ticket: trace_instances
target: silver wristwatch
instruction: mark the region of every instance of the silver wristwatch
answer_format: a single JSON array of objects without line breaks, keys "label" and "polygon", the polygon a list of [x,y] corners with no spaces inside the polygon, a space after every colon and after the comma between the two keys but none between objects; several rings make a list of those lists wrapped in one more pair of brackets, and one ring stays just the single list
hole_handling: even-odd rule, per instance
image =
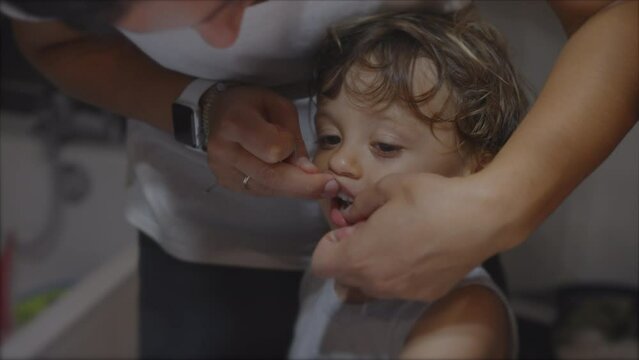
[{"label": "silver wristwatch", "polygon": [[203,95],[210,89],[215,90],[216,93],[225,89],[225,83],[202,79],[195,79],[186,87],[178,98],[174,102],[172,106],[173,124],[174,136],[176,140],[194,149],[205,151],[207,142],[208,132],[208,122],[202,114],[202,109],[200,105],[200,101]]}]

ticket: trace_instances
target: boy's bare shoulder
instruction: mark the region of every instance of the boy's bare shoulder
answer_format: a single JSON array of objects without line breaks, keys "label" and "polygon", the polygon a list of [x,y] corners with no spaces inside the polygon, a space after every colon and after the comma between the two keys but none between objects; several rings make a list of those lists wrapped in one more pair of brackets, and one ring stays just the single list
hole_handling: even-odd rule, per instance
[{"label": "boy's bare shoulder", "polygon": [[446,358],[503,358],[508,355],[509,337],[509,324],[508,315],[504,304],[495,292],[484,286],[478,285],[468,285],[454,290],[431,306],[416,323],[407,339],[402,352],[401,357],[405,359]]}]

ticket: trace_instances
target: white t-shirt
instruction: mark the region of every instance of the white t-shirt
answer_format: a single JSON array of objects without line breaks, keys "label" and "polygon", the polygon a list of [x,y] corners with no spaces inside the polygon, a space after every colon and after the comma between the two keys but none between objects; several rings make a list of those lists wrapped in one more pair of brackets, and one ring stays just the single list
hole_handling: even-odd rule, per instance
[{"label": "white t-shirt", "polygon": [[[274,198],[258,198],[216,187],[206,192],[216,180],[207,166],[206,156],[186,148],[174,140],[172,136],[142,122],[131,119],[128,123],[127,145],[130,171],[126,216],[130,223],[156,240],[167,252],[186,261],[262,268],[303,269],[316,243],[328,229],[315,201]],[[470,0],[457,0],[424,2],[420,0],[398,1],[383,0],[355,1],[280,1],[270,0],[247,8],[237,42],[230,49],[211,48],[191,27],[144,34],[121,31],[148,56],[164,67],[197,77],[216,80],[233,80],[265,86],[274,86],[305,82],[312,75],[312,54],[330,24],[353,17],[392,9],[427,8],[437,11],[450,11],[462,8]],[[310,151],[313,137],[309,100],[296,101],[303,134]]]}]

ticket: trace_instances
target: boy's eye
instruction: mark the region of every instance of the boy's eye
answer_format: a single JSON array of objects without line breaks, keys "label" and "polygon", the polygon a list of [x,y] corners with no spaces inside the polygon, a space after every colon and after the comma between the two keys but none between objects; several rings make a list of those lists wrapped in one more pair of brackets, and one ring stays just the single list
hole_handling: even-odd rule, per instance
[{"label": "boy's eye", "polygon": [[333,146],[337,145],[341,142],[341,138],[339,136],[335,135],[323,135],[318,137],[317,142],[320,148],[324,149],[333,147]]},{"label": "boy's eye", "polygon": [[402,147],[397,145],[387,144],[389,143],[376,142],[371,145],[374,150],[378,155],[385,156],[394,156],[398,154],[402,149]]}]

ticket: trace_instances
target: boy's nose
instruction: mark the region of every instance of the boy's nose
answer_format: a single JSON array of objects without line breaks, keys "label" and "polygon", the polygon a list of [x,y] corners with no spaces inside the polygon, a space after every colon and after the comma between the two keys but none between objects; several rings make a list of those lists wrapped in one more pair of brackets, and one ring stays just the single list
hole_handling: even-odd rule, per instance
[{"label": "boy's nose", "polygon": [[362,170],[361,165],[355,152],[343,146],[332,155],[329,161],[329,169],[336,175],[348,177],[356,179],[362,177]]}]

